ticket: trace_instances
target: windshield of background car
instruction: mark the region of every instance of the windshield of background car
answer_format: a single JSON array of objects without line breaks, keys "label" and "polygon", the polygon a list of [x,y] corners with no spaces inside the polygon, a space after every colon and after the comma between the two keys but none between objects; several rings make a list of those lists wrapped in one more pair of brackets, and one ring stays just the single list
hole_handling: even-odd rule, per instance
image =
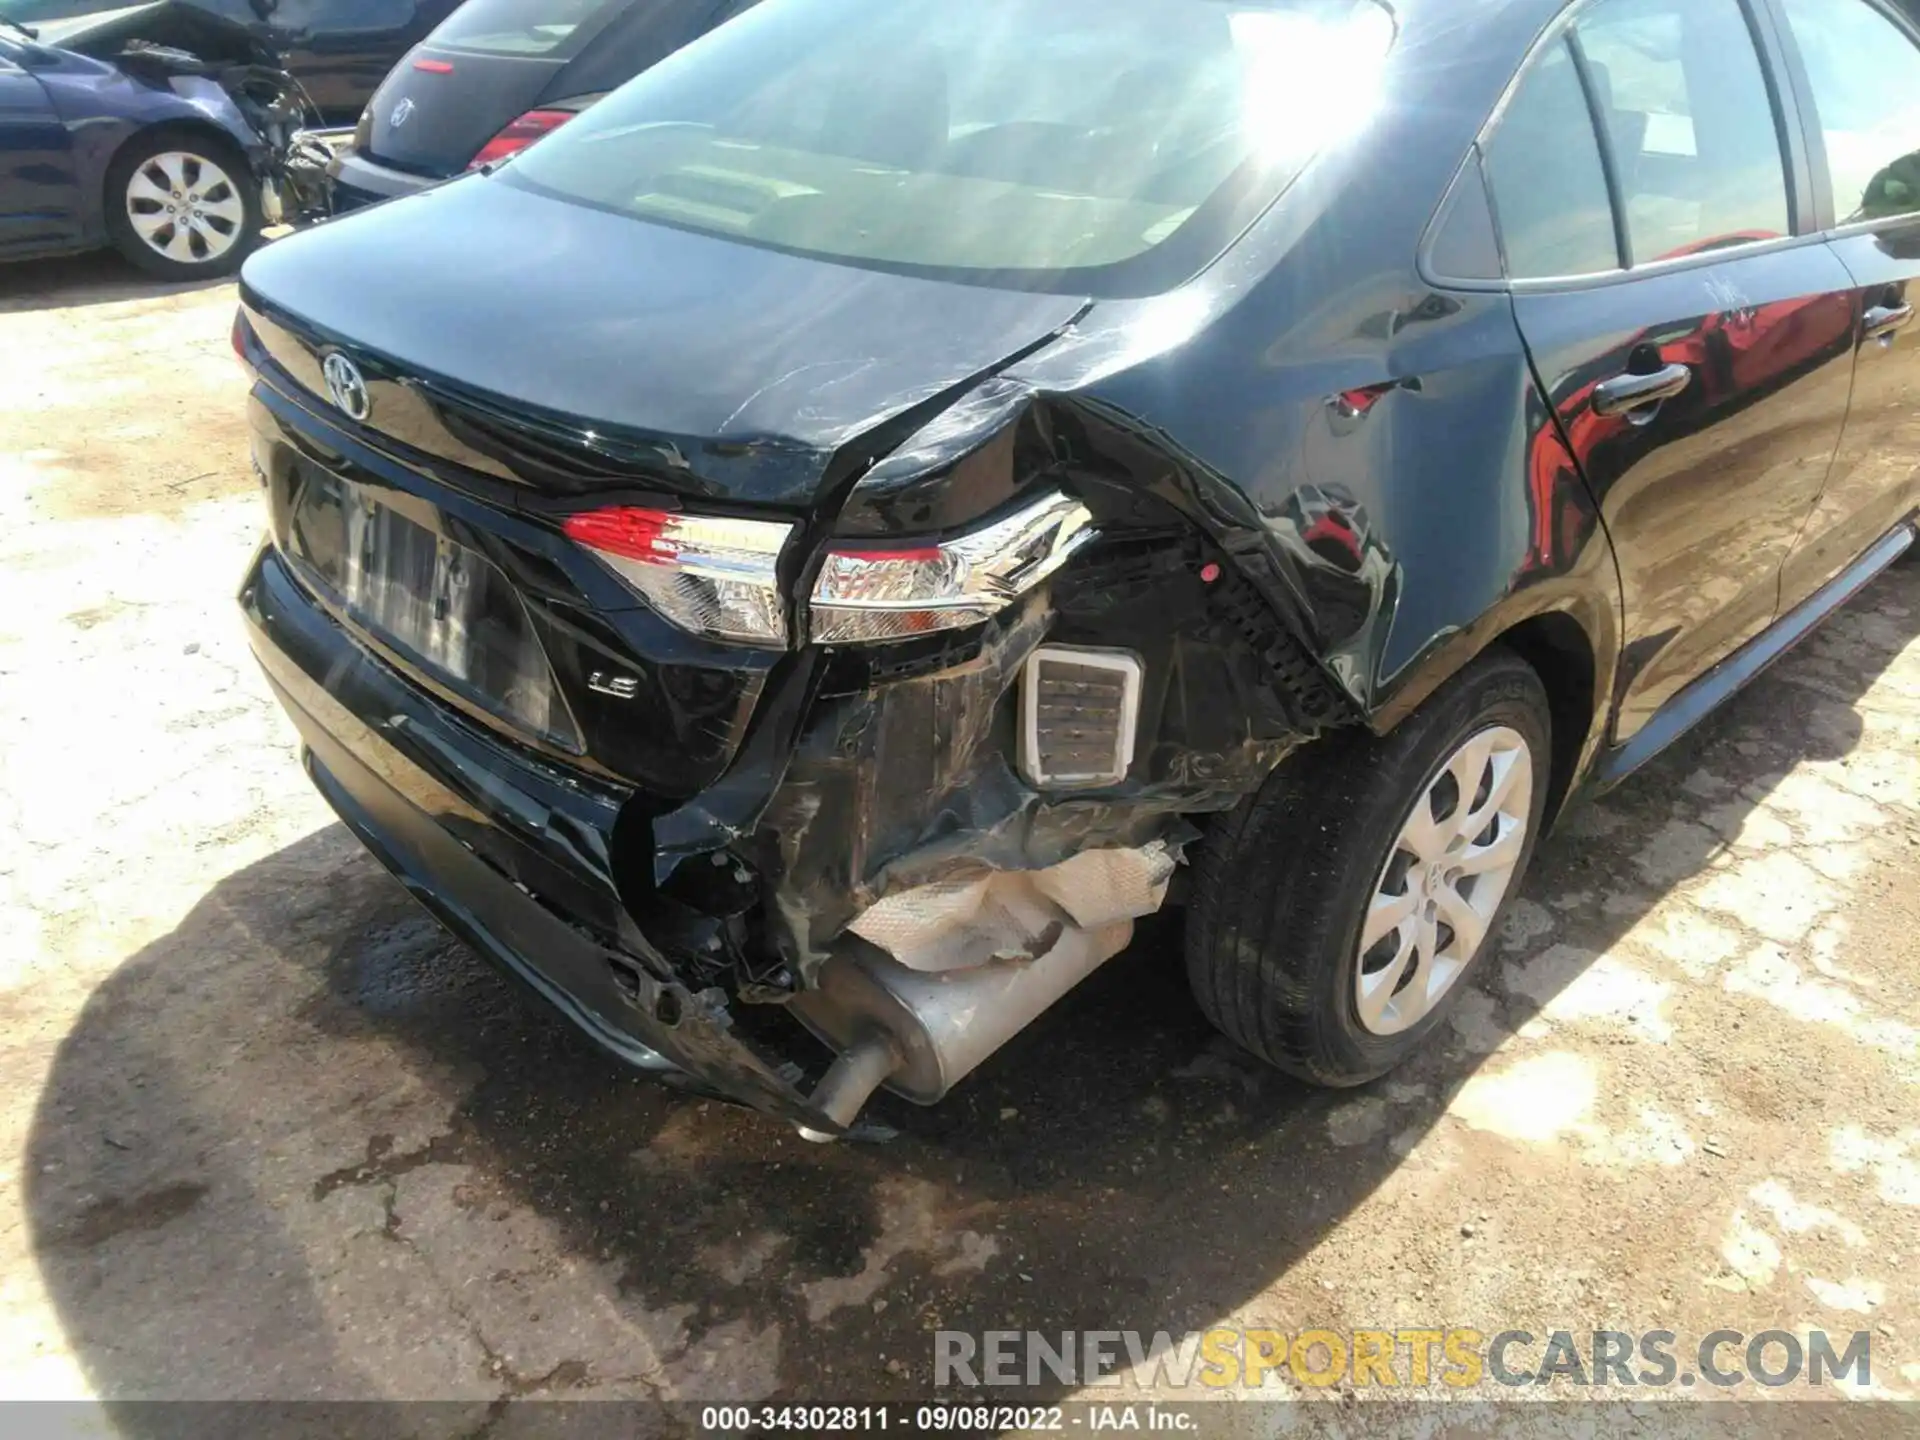
[{"label": "windshield of background car", "polygon": [[611,13],[626,7],[622,0],[467,0],[432,33],[429,44],[488,54],[565,59],[576,53]]},{"label": "windshield of background car", "polygon": [[1372,0],[828,0],[768,0],[638,78],[510,164],[504,175],[515,184],[617,213],[805,255],[913,273],[1101,294],[1154,293],[1200,270],[1293,180],[1318,147],[1365,122],[1395,28],[1389,11]]},{"label": "windshield of background car", "polygon": [[63,18],[126,7],[127,0],[0,0],[0,18],[20,23],[30,23],[43,20]]},{"label": "windshield of background car", "polygon": [[143,0],[0,0],[0,17],[19,23],[35,24],[97,15],[118,10],[134,8]]},{"label": "windshield of background car", "polygon": [[[154,0],[0,0],[0,18],[33,25],[48,44],[62,43],[62,38],[84,28],[106,23],[116,14],[143,8]],[[177,0],[191,8],[202,10],[239,24],[251,26],[277,22],[271,19],[277,13],[269,0],[263,0],[257,5],[248,0]]]}]

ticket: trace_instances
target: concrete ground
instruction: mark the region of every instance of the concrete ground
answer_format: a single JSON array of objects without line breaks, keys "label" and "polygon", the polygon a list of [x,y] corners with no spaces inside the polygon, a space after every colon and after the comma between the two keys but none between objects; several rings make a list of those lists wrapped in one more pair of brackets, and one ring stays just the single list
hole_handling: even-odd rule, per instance
[{"label": "concrete ground", "polygon": [[243,455],[242,382],[228,350],[231,286],[167,293],[102,259],[0,270],[0,1392],[6,1396],[453,1397],[484,1405],[506,1395],[924,1398],[936,1329],[1399,1328],[1873,1331],[1873,1391],[1920,1396],[1920,565],[1897,569],[1683,745],[1551,839],[1453,1029],[1403,1073],[1359,1093],[1317,1094],[1269,1073],[1213,1038],[1185,995],[1172,925],[1156,921],[1124,955],[933,1111],[885,1106],[901,1137],[886,1146],[811,1147],[769,1121],[628,1076],[445,936],[337,825],[300,773],[291,736],[245,651],[231,597],[262,521]]}]

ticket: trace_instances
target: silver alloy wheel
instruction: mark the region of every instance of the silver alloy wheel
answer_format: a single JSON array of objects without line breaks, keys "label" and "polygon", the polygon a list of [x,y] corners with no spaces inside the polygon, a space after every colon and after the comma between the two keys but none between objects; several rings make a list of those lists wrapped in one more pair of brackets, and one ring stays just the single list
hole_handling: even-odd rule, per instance
[{"label": "silver alloy wheel", "polygon": [[246,208],[240,189],[221,165],[204,156],[184,151],[167,151],[152,156],[137,168],[128,183],[124,203],[133,232],[154,252],[179,264],[202,265],[220,259],[240,241],[246,226]]},{"label": "silver alloy wheel", "polygon": [[1428,1016],[1472,960],[1515,873],[1525,847],[1531,814],[1533,764],[1527,741],[1512,728],[1496,725],[1469,736],[1432,776],[1411,809],[1378,876],[1361,933],[1355,975],[1355,1006],[1364,1029],[1379,1036],[1397,1034]]}]

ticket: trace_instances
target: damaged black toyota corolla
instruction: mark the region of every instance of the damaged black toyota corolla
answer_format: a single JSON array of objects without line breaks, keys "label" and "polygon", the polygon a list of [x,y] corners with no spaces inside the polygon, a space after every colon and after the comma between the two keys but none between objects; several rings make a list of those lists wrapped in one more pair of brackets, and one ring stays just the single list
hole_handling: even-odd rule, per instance
[{"label": "damaged black toyota corolla", "polygon": [[615,1052],[828,1135],[847,1133],[876,1087],[930,1103],[1130,939],[1132,921],[1180,894],[1193,990],[1215,1024],[1277,1065],[1327,1084],[1383,1073],[1440,1024],[1544,828],[1576,785],[1617,780],[1683,731],[1911,543],[1917,482],[1902,426],[1920,362],[1903,339],[1914,217],[1861,153],[1887,137],[1866,91],[1822,100],[1861,25],[1885,28],[1872,53],[1920,68],[1907,22],[1862,0],[1013,0],[765,0],[506,164],[276,244],[248,262],[235,342],[252,373],[252,446],[272,525],[241,593],[254,644],[328,801],[421,902]]}]

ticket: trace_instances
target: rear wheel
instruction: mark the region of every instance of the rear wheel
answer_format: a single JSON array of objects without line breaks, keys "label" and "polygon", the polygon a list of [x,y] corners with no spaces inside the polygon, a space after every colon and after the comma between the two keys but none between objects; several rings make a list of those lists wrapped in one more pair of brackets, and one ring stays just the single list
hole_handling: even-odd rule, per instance
[{"label": "rear wheel", "polygon": [[243,154],[235,146],[199,132],[162,130],[134,137],[116,157],[107,174],[105,202],[108,229],[116,247],[132,263],[157,276],[175,281],[232,274],[257,243],[262,225],[260,189]]},{"label": "rear wheel", "polygon": [[1226,1035],[1290,1073],[1323,1085],[1357,1085],[1392,1069],[1443,1021],[1531,858],[1549,784],[1550,731],[1546,697],[1534,670],[1509,652],[1495,651],[1475,662],[1386,737],[1340,731],[1299,752],[1214,827],[1198,852],[1186,940],[1189,979],[1202,1010]]}]

